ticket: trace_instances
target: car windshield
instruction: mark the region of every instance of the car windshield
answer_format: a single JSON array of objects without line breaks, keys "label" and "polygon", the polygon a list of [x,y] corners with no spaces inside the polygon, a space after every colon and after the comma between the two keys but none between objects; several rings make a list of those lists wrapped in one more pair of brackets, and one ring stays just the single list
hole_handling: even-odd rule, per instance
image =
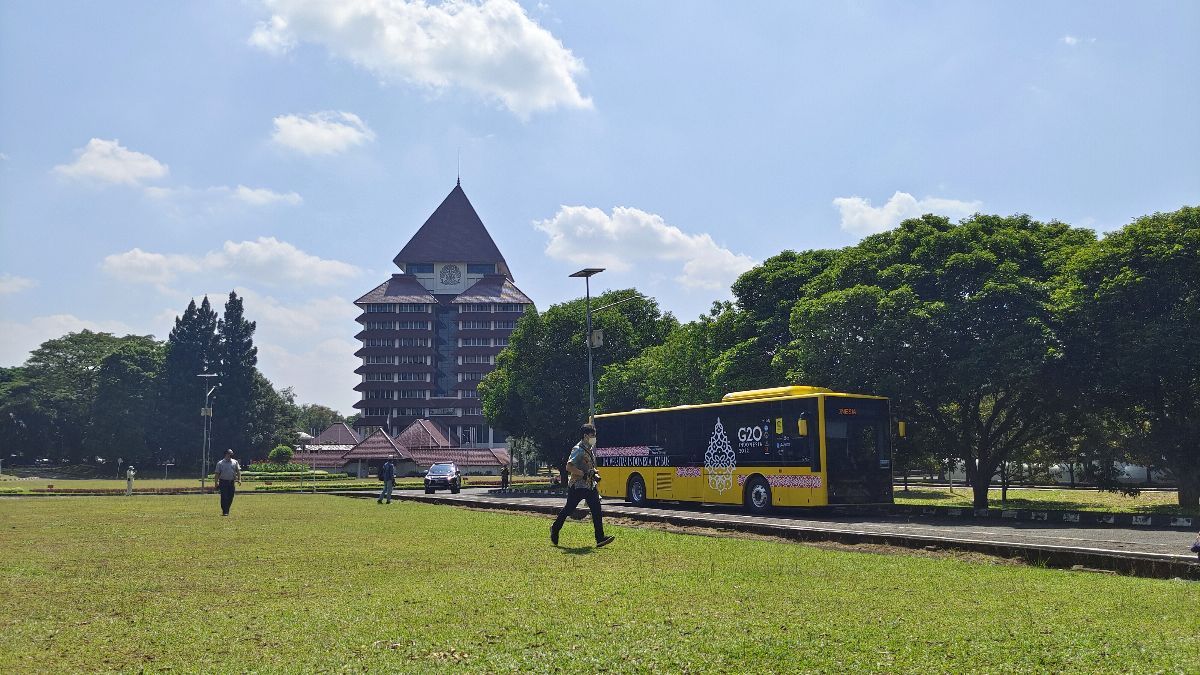
[{"label": "car windshield", "polygon": [[453,465],[442,465],[433,465],[429,472],[432,475],[448,475],[452,473],[454,469]]}]

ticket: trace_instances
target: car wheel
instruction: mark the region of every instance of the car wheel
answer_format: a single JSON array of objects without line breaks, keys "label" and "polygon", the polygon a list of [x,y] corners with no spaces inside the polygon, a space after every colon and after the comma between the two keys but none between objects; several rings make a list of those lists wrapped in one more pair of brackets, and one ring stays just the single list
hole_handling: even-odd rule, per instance
[{"label": "car wheel", "polygon": [[646,486],[644,481],[640,475],[635,473],[630,478],[627,487],[627,499],[633,506],[645,506],[648,502]]},{"label": "car wheel", "polygon": [[760,514],[768,512],[771,508],[772,500],[770,487],[766,480],[761,477],[756,476],[747,483],[744,494],[744,504],[747,510],[755,514]]},{"label": "car wheel", "polygon": [[425,494],[432,494],[436,491],[430,488],[425,488]]}]

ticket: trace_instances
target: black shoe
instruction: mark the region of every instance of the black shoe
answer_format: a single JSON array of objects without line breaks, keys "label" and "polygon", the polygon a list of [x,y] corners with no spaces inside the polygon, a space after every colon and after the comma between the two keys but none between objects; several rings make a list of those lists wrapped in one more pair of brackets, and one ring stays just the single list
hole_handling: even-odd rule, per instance
[{"label": "black shoe", "polygon": [[615,536],[609,535],[598,541],[597,540],[596,547],[598,548],[603,547],[611,543],[615,540]]},{"label": "black shoe", "polygon": [[550,533],[550,537],[551,541],[554,546],[558,546],[559,540],[559,532],[552,527]]},{"label": "black shoe", "polygon": [[224,512],[220,515],[224,516],[228,516],[229,514],[228,512]]},{"label": "black shoe", "polygon": [[377,503],[380,504],[384,503],[383,502],[383,500],[381,499],[377,499]]},{"label": "black shoe", "polygon": [[386,501],[386,504],[390,504],[392,503],[390,499]]}]

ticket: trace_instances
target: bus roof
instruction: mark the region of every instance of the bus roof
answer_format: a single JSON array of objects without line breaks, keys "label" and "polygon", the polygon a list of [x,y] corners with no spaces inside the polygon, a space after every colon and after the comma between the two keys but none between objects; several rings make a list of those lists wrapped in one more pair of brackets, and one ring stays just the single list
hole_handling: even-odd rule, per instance
[{"label": "bus roof", "polygon": [[638,414],[655,413],[680,410],[749,404],[768,401],[815,397],[820,396],[845,397],[886,400],[887,397],[873,395],[836,392],[826,388],[809,386],[787,386],[765,389],[732,392],[723,396],[721,402],[683,405],[659,408],[641,408],[630,411],[597,414],[596,418],[605,417]]}]

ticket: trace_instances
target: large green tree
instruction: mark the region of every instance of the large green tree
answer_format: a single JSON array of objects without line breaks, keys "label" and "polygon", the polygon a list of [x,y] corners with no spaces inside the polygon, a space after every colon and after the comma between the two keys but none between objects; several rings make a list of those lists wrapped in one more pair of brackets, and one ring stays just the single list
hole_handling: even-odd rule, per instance
[{"label": "large green tree", "polygon": [[106,333],[84,330],[44,342],[32,352],[22,369],[23,377],[30,384],[22,393],[32,399],[21,405],[33,415],[24,421],[25,425],[49,425],[33,434],[46,444],[39,449],[45,457],[75,461],[90,459],[84,440],[91,433],[98,378],[104,359],[124,344],[135,341],[152,342],[153,337],[127,336],[122,338]]},{"label": "large green tree", "polygon": [[256,389],[255,378],[257,371],[257,349],[252,342],[257,323],[245,319],[243,300],[231,291],[224,307],[224,313],[217,325],[216,353],[220,378],[220,413],[215,412],[213,421],[214,447],[232,448],[240,452],[256,444],[255,427],[261,424],[254,417],[256,396],[264,394],[261,388]]},{"label": "large green tree", "polygon": [[1063,331],[1050,294],[1070,255],[1094,241],[1094,233],[1058,223],[1039,223],[1025,216],[1006,217],[978,215],[955,225],[945,218],[929,215],[902,223],[897,229],[864,239],[859,245],[842,250],[830,266],[807,283],[791,314],[792,343],[777,359],[794,381],[840,389],[889,395],[896,415],[916,423],[927,443],[965,464],[977,508],[986,508],[990,479],[1009,455],[1058,428],[1070,412],[1071,390],[1079,384],[1066,376],[1063,366]]},{"label": "large green tree", "polygon": [[1194,511],[1200,508],[1200,207],[1186,207],[1175,212],[1145,216],[1078,253],[1069,265],[1069,279],[1061,294],[1073,331],[1073,361],[1078,367],[1075,378],[1092,384],[1090,400],[1122,422],[1124,450],[1142,464],[1168,468],[1177,480],[1179,504]]},{"label": "large green tree", "polygon": [[331,425],[345,421],[344,417],[337,411],[327,406],[316,404],[304,404],[296,411],[297,423],[297,429],[313,436],[317,436]]},{"label": "large green tree", "polygon": [[[485,415],[491,424],[516,436],[529,437],[540,452],[542,460],[555,465],[563,464],[566,452],[578,438],[578,428],[587,418],[588,393],[585,300],[581,298],[551,307],[544,313],[529,311],[519,321],[508,346],[497,358],[497,368],[482,381],[479,388]],[[593,350],[593,375],[598,380],[609,366],[634,358],[649,346],[661,343],[678,324],[670,314],[663,314],[654,300],[629,289],[608,292],[592,299],[594,328],[604,331],[604,345]]]},{"label": "large green tree", "polygon": [[157,400],[155,383],[162,365],[165,349],[164,345],[150,338],[128,340],[102,360],[98,373],[90,429],[84,441],[89,453],[99,456],[124,458],[127,462],[144,464],[160,462],[164,459],[156,441]]},{"label": "large green tree", "polygon": [[216,334],[217,316],[206,295],[198,307],[194,300],[190,301],[182,316],[177,317],[167,342],[163,366],[158,384],[160,420],[158,443],[166,453],[180,460],[181,464],[193,464],[198,471],[203,436],[201,412],[208,389],[216,385],[215,378],[197,377],[202,373],[218,373],[219,364],[216,352]]}]

